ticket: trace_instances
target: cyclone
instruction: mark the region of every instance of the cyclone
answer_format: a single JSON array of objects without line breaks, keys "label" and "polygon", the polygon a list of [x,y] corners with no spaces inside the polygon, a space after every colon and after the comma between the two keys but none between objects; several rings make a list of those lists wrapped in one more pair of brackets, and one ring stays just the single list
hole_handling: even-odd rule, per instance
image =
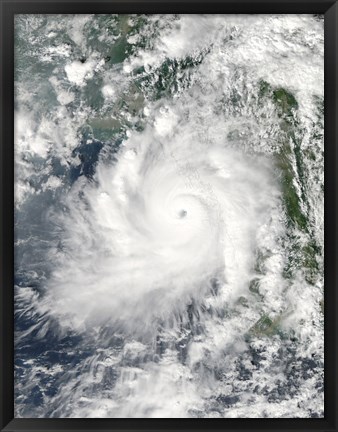
[{"label": "cyclone", "polygon": [[158,319],[166,319],[184,309],[191,299],[199,299],[211,289],[210,281],[217,278],[222,285],[225,298],[241,291],[250,279],[253,266],[252,258],[256,246],[255,237],[260,226],[267,223],[272,207],[277,206],[278,187],[267,158],[254,159],[227,148],[221,144],[190,142],[182,136],[178,125],[175,134],[165,135],[158,131],[154,125],[141,134],[131,135],[118,153],[115,164],[99,164],[94,182],[81,188],[81,195],[76,187],[67,200],[70,211],[60,219],[66,230],[66,252],[58,264],[63,273],[55,272],[47,288],[53,300],[47,296],[47,302],[51,301],[55,313],[68,314],[76,323],[118,321],[127,327],[142,321],[144,330]]}]

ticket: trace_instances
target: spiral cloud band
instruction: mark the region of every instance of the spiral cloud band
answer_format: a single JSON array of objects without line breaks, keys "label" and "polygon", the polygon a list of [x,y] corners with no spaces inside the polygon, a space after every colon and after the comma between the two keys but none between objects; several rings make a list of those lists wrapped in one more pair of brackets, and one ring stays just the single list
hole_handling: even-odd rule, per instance
[{"label": "spiral cloud band", "polygon": [[[191,125],[177,126],[177,132],[169,136],[156,129],[156,126],[131,135],[118,153],[116,164],[99,166],[94,182],[81,189],[81,199],[77,201],[78,189],[69,196],[69,212],[62,219],[68,230],[66,242],[72,245],[59,264],[61,271],[55,273],[48,287],[54,310],[61,314],[68,313],[74,323],[123,321],[127,328],[134,322],[146,327],[157,318],[166,319],[175,310],[184,310],[191,299],[205,295],[213,278],[219,278],[225,298],[230,298],[245,290],[253,272],[257,230],[268,221],[278,204],[278,186],[267,160],[260,158],[256,160],[226,147],[226,143],[218,145],[196,142],[191,133]],[[93,252],[97,258],[93,263]]]}]

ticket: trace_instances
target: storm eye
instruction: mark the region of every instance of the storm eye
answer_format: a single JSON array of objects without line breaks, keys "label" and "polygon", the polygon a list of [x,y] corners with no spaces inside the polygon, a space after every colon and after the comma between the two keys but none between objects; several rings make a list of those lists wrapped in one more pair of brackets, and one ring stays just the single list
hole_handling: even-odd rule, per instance
[{"label": "storm eye", "polygon": [[179,218],[183,218],[187,215],[187,211],[183,209],[179,212],[179,215],[178,213]]}]

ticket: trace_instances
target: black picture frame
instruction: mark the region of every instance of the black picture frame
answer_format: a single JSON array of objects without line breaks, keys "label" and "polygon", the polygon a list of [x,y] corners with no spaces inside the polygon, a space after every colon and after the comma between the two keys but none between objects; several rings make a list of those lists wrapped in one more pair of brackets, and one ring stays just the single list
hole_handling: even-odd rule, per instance
[{"label": "black picture frame", "polygon": [[[338,393],[337,379],[338,375],[337,350],[337,316],[338,312],[337,293],[337,232],[336,228],[337,214],[337,182],[338,156],[337,147],[338,113],[337,109],[338,93],[337,83],[338,13],[337,1],[327,0],[237,0],[213,0],[209,2],[195,0],[169,0],[165,1],[151,0],[128,0],[120,1],[110,0],[88,1],[84,0],[32,1],[0,0],[1,24],[1,38],[0,42],[1,56],[1,135],[0,156],[1,170],[0,193],[0,221],[1,225],[0,242],[1,329],[0,346],[0,427],[1,431],[89,431],[174,430],[179,431],[188,430],[261,431],[265,430],[286,431],[337,431]],[[13,360],[14,356],[13,339],[13,325],[14,309],[13,305],[14,255],[14,87],[14,15],[19,13],[45,14],[118,13],[297,13],[325,14],[325,59],[324,63],[325,85],[325,125],[324,129],[325,149],[324,153],[325,165],[325,248],[325,293],[324,298],[325,326],[325,376],[324,380],[325,398],[325,417],[321,419],[137,419],[14,419]]]}]

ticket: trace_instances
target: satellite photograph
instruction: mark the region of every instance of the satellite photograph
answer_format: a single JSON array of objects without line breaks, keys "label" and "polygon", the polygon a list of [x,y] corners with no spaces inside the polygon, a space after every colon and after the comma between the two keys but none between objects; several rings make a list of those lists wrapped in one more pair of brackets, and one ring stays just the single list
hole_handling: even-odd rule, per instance
[{"label": "satellite photograph", "polygon": [[17,14],[15,20],[15,414],[16,418],[299,418],[324,417],[324,19],[323,15],[167,15],[53,15]]}]

